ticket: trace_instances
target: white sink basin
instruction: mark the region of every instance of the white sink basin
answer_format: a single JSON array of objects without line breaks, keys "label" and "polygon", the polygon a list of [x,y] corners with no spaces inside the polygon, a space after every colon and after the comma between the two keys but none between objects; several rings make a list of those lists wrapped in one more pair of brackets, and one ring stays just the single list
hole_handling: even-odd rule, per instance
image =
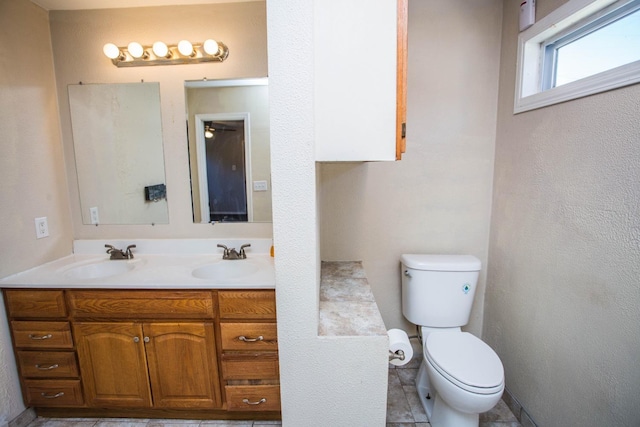
[{"label": "white sink basin", "polygon": [[197,278],[209,280],[217,282],[222,282],[230,280],[237,280],[255,274],[260,269],[259,265],[246,259],[244,260],[224,260],[214,263],[205,265],[195,269],[192,271],[192,275]]},{"label": "white sink basin", "polygon": [[99,261],[86,263],[65,269],[64,276],[73,280],[84,280],[105,278],[125,273],[131,271],[135,266],[132,261],[120,260],[103,260]]}]

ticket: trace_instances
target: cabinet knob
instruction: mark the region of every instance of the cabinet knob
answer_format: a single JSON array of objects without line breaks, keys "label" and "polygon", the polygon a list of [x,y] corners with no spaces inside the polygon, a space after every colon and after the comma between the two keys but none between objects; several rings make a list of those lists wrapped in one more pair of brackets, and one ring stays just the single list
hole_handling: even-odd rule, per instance
[{"label": "cabinet knob", "polygon": [[136,343],[140,342],[140,338],[136,336],[133,338],[133,342]]},{"label": "cabinet knob", "polygon": [[259,336],[255,338],[248,338],[244,336],[240,336],[239,335],[238,340],[245,342],[254,342],[263,341],[264,339],[264,337],[263,336]]},{"label": "cabinet knob", "polygon": [[263,403],[266,403],[267,399],[265,398],[260,399],[259,401],[253,402],[252,402],[245,398],[245,399],[242,400],[243,403],[250,405],[259,405]]},{"label": "cabinet knob", "polygon": [[145,337],[143,338],[145,339],[143,339],[145,343],[146,343],[150,342],[150,338],[147,336]]}]

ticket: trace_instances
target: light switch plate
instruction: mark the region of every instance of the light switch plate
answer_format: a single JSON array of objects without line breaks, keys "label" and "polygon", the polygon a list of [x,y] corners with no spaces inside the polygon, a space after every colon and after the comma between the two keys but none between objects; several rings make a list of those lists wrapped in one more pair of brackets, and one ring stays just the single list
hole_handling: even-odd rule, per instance
[{"label": "light switch plate", "polygon": [[50,236],[49,235],[49,233],[47,219],[46,217],[41,217],[39,218],[35,218],[36,236],[37,240],[38,239]]},{"label": "light switch plate", "polygon": [[266,180],[262,180],[260,181],[253,181],[253,190],[257,192],[260,191],[268,191],[268,187],[267,182]]}]

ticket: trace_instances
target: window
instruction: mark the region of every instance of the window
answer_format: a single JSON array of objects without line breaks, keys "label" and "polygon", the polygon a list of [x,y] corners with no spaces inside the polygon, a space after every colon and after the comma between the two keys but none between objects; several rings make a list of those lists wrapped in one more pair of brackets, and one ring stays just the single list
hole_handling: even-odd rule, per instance
[{"label": "window", "polygon": [[624,1],[600,0],[570,0],[570,1],[519,35],[518,74],[514,112],[516,113],[549,105],[635,83],[640,82],[640,0]]}]

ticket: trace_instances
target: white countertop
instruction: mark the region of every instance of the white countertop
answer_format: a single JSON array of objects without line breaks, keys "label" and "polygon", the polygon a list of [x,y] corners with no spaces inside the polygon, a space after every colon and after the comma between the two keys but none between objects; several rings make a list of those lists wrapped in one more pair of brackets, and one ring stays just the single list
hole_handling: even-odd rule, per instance
[{"label": "white countertop", "polygon": [[[62,258],[0,280],[0,288],[77,288],[136,289],[275,289],[274,259],[269,255],[271,239],[237,240],[183,239],[171,239],[117,240],[87,240],[74,242],[74,254]],[[194,277],[193,271],[201,267],[207,267],[214,264],[225,269],[230,266],[230,270],[248,267],[252,272],[238,276],[232,272],[216,279]],[[241,244],[251,243],[251,247],[246,249],[247,260],[222,260],[222,249],[216,248],[217,242],[239,249]],[[129,270],[104,277],[88,278],[87,274],[77,274],[105,263],[119,263],[116,269]],[[104,244],[110,244],[122,250],[131,244],[136,244],[133,260],[109,260]]]}]

